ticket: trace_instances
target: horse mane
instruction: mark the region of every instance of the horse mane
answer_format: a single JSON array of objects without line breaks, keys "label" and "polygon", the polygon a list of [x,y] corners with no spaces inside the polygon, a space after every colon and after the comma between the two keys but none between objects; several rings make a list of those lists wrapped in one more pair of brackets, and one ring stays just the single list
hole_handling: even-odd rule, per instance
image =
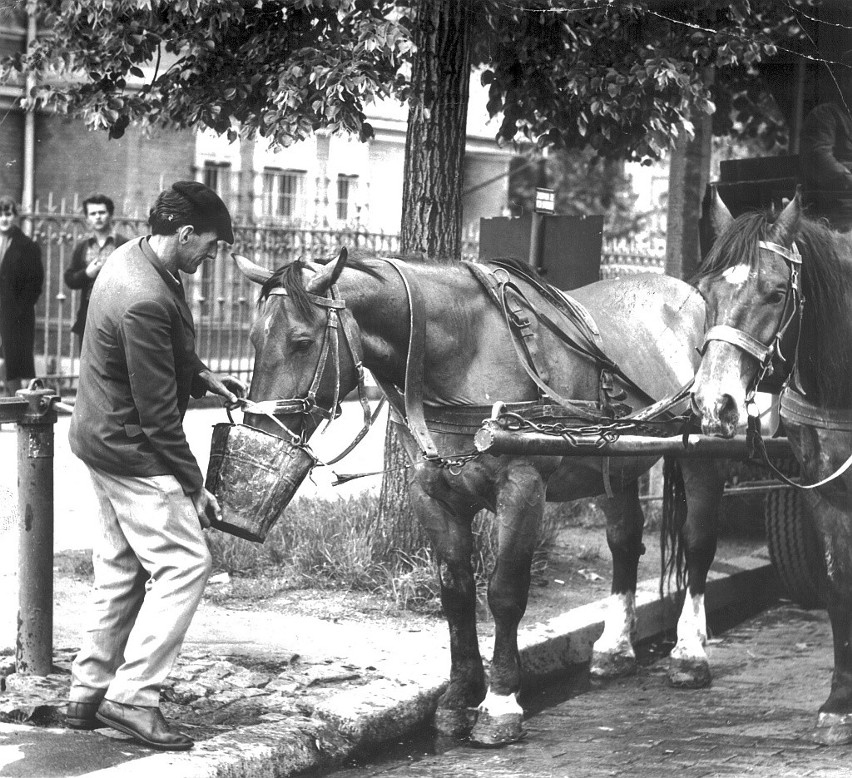
[{"label": "horse mane", "polygon": [[[849,313],[852,302],[852,242],[830,229],[825,223],[802,215],[793,238],[802,256],[801,278],[803,295],[805,300],[797,359],[799,371],[806,384],[805,389],[814,389],[823,404],[829,406],[848,406],[852,395],[852,359],[848,345],[852,336],[852,320]],[[758,241],[768,239],[777,214],[772,209],[742,214],[719,236],[691,282],[695,284],[702,279],[719,275],[728,268],[746,261],[750,267],[756,267],[758,259]]]},{"label": "horse mane", "polygon": [[275,269],[270,277],[262,284],[258,305],[264,302],[275,288],[284,288],[303,317],[309,318],[311,314],[311,303],[304,285],[302,272],[307,266],[307,262],[303,258],[299,258],[294,261]]},{"label": "horse mane", "polygon": [[715,239],[711,249],[700,265],[696,274],[689,282],[694,285],[704,278],[710,278],[720,275],[729,268],[746,262],[754,269],[758,259],[758,241],[765,240],[774,220],[769,213],[752,211],[739,216],[724,232]]},{"label": "horse mane", "polygon": [[[258,302],[259,305],[266,300],[274,288],[284,288],[303,317],[310,317],[313,307],[304,284],[304,275],[302,271],[308,267],[308,261],[301,257],[275,269],[270,277],[262,285]],[[375,266],[369,262],[379,256],[359,249],[348,253],[347,267],[362,271],[375,278],[381,277]],[[325,265],[335,261],[337,256],[316,260],[316,264]],[[419,257],[406,257],[405,261],[418,261]]]},{"label": "horse mane", "polygon": [[815,387],[819,399],[828,407],[848,407],[852,401],[852,354],[849,345],[852,340],[852,243],[820,222],[802,217],[795,240],[802,256],[802,286],[805,303],[798,355],[799,371],[804,380]]}]

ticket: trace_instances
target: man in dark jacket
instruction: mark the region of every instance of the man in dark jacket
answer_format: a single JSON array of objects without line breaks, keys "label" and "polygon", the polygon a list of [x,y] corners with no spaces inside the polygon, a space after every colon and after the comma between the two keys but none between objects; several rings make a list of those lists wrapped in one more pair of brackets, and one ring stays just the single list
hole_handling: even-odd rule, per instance
[{"label": "man in dark jacket", "polygon": [[89,196],[83,202],[83,210],[92,233],[74,246],[70,262],[64,273],[65,284],[71,289],[80,291],[77,316],[71,330],[77,337],[79,346],[82,341],[90,295],[96,278],[107,258],[115,249],[126,242],[127,238],[113,230],[112,218],[114,213],[114,204],[111,198],[103,194],[97,193]]},{"label": "man in dark jacket", "polygon": [[91,296],[81,358],[79,386],[69,435],[72,451],[88,465],[98,500],[101,533],[92,552],[95,568],[94,620],[85,646],[74,661],[67,723],[74,728],[92,728],[104,723],[156,749],[181,750],[192,747],[193,740],[169,727],[159,709],[160,688],[172,668],[210,572],[211,560],[202,531],[221,513],[215,497],[205,489],[202,473],[189,447],[181,424],[191,395],[199,398],[209,389],[232,403],[246,392],[242,382],[231,376],[219,377],[211,373],[196,355],[194,327],[178,271],[194,273],[203,261],[215,259],[219,240],[234,242],[228,209],[213,191],[197,182],[178,182],[159,195],[148,217],[152,235],[127,242],[113,253],[98,275]]},{"label": "man in dark jacket", "polygon": [[0,339],[5,366],[5,392],[12,397],[25,380],[35,378],[34,352],[35,330],[35,305],[42,291],[44,276],[40,247],[17,227],[17,203],[11,198],[3,196],[0,200]]},{"label": "man in dark jacket", "polygon": [[843,232],[852,231],[852,49],[841,56],[839,64],[834,70],[838,91],[834,100],[817,105],[808,115],[803,124],[801,138],[801,165],[805,196],[810,215],[825,218],[834,229]]}]

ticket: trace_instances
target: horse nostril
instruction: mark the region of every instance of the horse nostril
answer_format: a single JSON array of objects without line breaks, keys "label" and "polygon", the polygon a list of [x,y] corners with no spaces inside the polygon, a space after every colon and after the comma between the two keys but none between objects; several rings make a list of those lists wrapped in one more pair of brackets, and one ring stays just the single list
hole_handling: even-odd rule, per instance
[{"label": "horse nostril", "polygon": [[728,394],[723,394],[718,404],[718,417],[722,422],[736,426],[739,418],[739,412],[737,404],[733,397]]}]

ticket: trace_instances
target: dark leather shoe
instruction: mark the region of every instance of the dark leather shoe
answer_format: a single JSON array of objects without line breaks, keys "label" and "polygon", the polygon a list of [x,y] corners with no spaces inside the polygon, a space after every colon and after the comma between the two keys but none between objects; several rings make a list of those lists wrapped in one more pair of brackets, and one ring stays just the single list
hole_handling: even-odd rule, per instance
[{"label": "dark leather shoe", "polygon": [[98,720],[152,748],[163,750],[189,750],[193,745],[194,741],[186,735],[171,730],[158,707],[146,707],[120,703],[104,699],[97,711],[96,716]]},{"label": "dark leather shoe", "polygon": [[96,713],[98,709],[100,702],[96,701],[87,702],[73,701],[69,701],[66,708],[65,721],[67,726],[71,728],[83,730],[91,730],[102,726],[101,722],[96,718]]}]

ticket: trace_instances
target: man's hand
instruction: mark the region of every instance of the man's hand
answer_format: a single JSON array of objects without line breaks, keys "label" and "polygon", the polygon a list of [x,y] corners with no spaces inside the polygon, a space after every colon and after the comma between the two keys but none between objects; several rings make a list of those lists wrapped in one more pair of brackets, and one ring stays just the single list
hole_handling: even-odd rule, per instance
[{"label": "man's hand", "polygon": [[246,395],[247,390],[245,384],[239,379],[232,375],[225,375],[221,376],[208,370],[199,372],[199,376],[206,386],[208,390],[225,398],[228,404],[233,404]]},{"label": "man's hand", "polygon": [[205,488],[203,488],[190,495],[202,528],[207,530],[211,525],[211,519],[221,520],[221,510],[216,497]]}]

